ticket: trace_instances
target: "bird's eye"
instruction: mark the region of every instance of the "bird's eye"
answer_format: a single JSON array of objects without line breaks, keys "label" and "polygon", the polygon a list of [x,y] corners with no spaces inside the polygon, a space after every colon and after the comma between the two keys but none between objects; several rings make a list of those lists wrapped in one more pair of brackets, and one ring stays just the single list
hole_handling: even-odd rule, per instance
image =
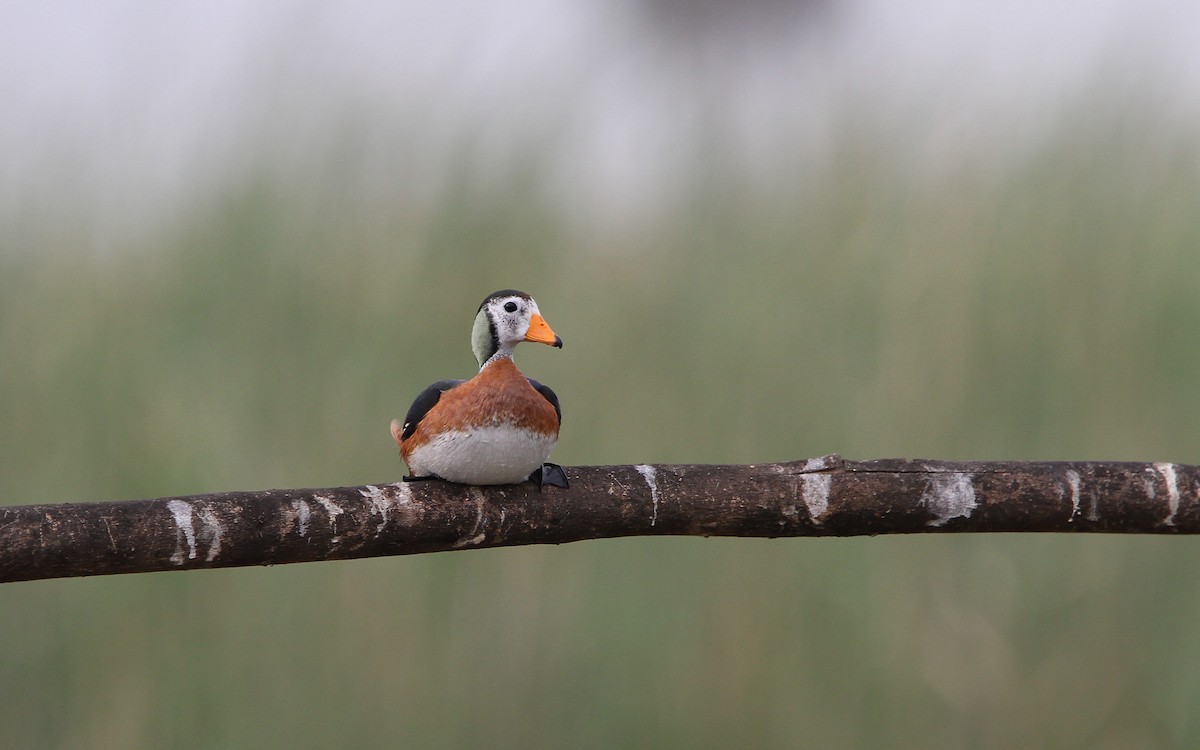
[{"label": "bird's eye", "polygon": [[504,306],[505,311],[512,313],[517,311],[518,307],[516,303],[512,301],[508,301]]}]

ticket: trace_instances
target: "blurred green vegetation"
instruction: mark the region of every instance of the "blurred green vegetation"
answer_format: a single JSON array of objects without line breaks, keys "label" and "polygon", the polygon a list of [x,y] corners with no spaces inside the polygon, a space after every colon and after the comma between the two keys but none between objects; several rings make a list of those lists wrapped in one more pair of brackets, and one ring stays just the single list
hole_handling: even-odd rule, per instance
[{"label": "blurred green vegetation", "polygon": [[[707,164],[648,220],[580,229],[540,177],[536,154],[500,184],[482,182],[465,166],[432,199],[408,201],[400,163],[395,185],[369,191],[353,181],[348,144],[331,143],[329,164],[294,179],[269,170],[117,250],[90,251],[87,220],[26,211],[0,231],[0,502],[35,503],[391,481],[403,473],[386,428],[428,381],[471,374],[469,328],[476,304],[490,290],[516,286],[533,294],[566,348],[523,347],[519,365],[559,391],[566,417],[556,459],[565,464],[769,461],[817,456],[1200,461],[1197,324],[1200,317],[1200,146],[1173,131],[1084,112],[1021,157],[916,167],[904,144],[861,126],[847,129],[819,164],[782,154],[777,174],[754,179]],[[1193,747],[1200,741],[1199,600],[1192,540],[1108,537],[930,536],[847,540],[639,539],[286,567],[25,583],[0,586],[0,748],[306,747]]]}]

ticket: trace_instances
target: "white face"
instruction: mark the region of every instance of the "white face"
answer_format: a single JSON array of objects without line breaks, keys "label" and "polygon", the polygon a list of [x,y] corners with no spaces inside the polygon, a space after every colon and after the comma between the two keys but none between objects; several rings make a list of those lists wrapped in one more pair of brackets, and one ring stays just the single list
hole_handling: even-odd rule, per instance
[{"label": "white face", "polygon": [[496,346],[502,351],[510,351],[525,338],[528,331],[532,314],[540,311],[533,300],[518,296],[508,296],[490,300],[479,312],[474,323],[472,334],[472,348],[481,365],[497,351]]},{"label": "white face", "polygon": [[486,308],[494,326],[500,345],[514,346],[525,338],[529,328],[531,316],[534,312],[539,312],[534,300],[513,296],[492,300]]}]

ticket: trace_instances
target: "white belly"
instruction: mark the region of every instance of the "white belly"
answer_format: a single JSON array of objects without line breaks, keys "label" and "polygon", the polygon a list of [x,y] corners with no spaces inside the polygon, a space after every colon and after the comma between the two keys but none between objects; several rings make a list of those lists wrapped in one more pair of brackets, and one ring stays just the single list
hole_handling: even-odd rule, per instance
[{"label": "white belly", "polygon": [[546,461],[556,443],[556,437],[543,435],[529,430],[503,426],[475,427],[467,431],[444,433],[413,450],[408,461],[410,471],[415,476],[435,476],[454,482],[479,485],[512,484],[523,482]]}]

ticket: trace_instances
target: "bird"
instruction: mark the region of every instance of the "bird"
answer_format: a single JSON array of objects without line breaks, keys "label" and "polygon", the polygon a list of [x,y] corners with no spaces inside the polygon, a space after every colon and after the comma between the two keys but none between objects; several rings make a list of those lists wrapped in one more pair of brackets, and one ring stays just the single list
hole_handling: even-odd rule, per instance
[{"label": "bird", "polygon": [[541,486],[569,487],[563,467],[546,462],[557,441],[562,417],[559,399],[552,389],[522,374],[513,361],[514,348],[525,340],[562,348],[562,339],[548,326],[532,296],[518,290],[506,289],[490,293],[478,307],[472,330],[472,349],[480,368],[478,374],[467,380],[439,380],[422,391],[414,400],[403,422],[392,420],[391,434],[409,471],[404,481],[435,479],[470,485],[517,484],[531,479]]}]

